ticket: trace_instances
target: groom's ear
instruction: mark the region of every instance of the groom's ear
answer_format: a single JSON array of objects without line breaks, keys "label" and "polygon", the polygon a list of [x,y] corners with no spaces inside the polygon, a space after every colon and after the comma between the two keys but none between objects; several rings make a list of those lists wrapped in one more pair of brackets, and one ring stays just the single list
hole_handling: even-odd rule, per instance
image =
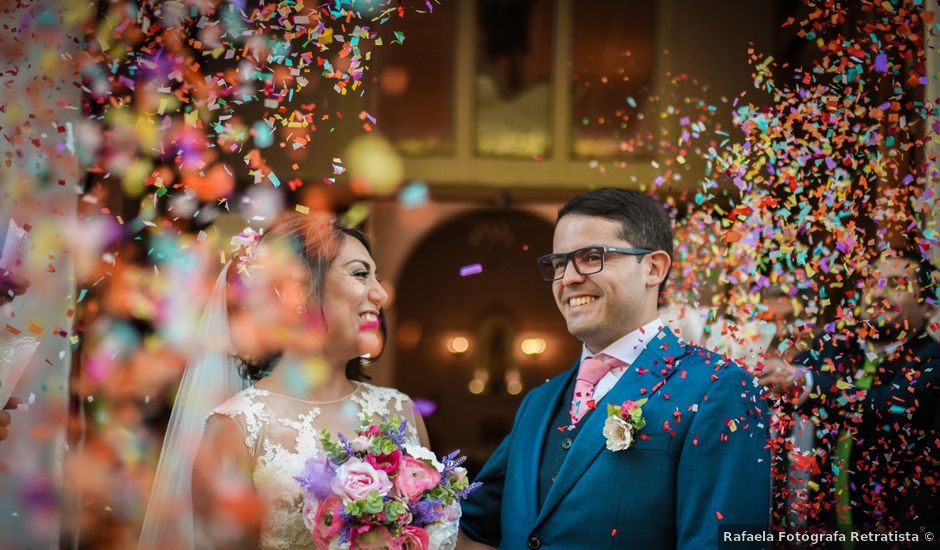
[{"label": "groom's ear", "polygon": [[659,288],[659,287],[665,279],[671,266],[671,259],[668,253],[659,249],[649,254],[647,264],[646,286]]}]

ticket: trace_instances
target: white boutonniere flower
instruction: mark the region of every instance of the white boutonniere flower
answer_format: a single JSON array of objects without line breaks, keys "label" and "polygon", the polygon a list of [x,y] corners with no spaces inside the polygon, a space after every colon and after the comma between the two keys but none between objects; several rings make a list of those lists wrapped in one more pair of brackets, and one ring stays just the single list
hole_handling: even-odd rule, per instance
[{"label": "white boutonniere flower", "polygon": [[637,434],[645,425],[645,419],[642,412],[642,406],[647,402],[646,398],[635,401],[626,401],[620,405],[607,404],[608,416],[604,424],[603,433],[606,439],[606,448],[612,451],[620,451],[628,449],[632,444]]}]

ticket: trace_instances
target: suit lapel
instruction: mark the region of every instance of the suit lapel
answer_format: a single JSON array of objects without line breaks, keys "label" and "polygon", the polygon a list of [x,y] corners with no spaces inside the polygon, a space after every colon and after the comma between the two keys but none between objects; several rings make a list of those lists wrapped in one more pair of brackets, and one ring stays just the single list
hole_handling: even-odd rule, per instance
[{"label": "suit lapel", "polygon": [[[541,523],[571,489],[602,450],[606,448],[606,442],[602,432],[607,416],[607,404],[620,404],[627,400],[653,399],[665,381],[674,371],[674,365],[685,352],[685,346],[669,328],[663,328],[654,338],[616,384],[597,405],[596,410],[587,416],[564,461],[555,482],[549,492],[539,513],[536,524]],[[529,484],[537,484],[537,479],[533,479]],[[540,438],[544,442],[544,429]]]},{"label": "suit lapel", "polygon": [[538,479],[542,449],[545,443],[547,433],[556,427],[550,425],[554,412],[560,404],[561,400],[568,399],[564,392],[571,380],[577,374],[578,362],[574,367],[546,384],[555,386],[546,388],[543,392],[533,395],[534,399],[528,406],[535,412],[535,425],[525,430],[525,437],[522,448],[528,450],[529,455],[527,459],[528,465],[525,469],[524,490],[524,502],[525,510],[530,517],[534,517],[538,512],[538,501],[537,494],[539,483]]}]

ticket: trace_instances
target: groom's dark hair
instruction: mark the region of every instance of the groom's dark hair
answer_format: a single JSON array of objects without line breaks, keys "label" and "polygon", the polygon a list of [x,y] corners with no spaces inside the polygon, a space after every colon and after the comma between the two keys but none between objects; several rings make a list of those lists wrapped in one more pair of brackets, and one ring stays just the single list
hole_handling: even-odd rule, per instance
[{"label": "groom's dark hair", "polygon": [[[670,220],[663,207],[652,198],[633,190],[613,188],[602,188],[577,195],[560,208],[556,223],[566,215],[573,214],[605,218],[621,223],[620,237],[635,247],[665,251],[673,260],[673,234]],[[661,293],[669,274],[668,272],[660,287]]]}]

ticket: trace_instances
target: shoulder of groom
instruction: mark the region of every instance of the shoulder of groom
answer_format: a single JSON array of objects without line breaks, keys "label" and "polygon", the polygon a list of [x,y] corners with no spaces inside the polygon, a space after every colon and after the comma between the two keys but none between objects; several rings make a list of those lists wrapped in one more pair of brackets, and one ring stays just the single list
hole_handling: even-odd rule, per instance
[{"label": "shoulder of groom", "polygon": [[716,386],[723,386],[740,387],[747,398],[755,398],[762,394],[762,389],[757,380],[748,370],[738,363],[718,353],[696,345],[686,344],[684,359],[678,368],[685,372],[679,373],[685,376],[700,380],[704,386],[703,391],[707,393]]}]

